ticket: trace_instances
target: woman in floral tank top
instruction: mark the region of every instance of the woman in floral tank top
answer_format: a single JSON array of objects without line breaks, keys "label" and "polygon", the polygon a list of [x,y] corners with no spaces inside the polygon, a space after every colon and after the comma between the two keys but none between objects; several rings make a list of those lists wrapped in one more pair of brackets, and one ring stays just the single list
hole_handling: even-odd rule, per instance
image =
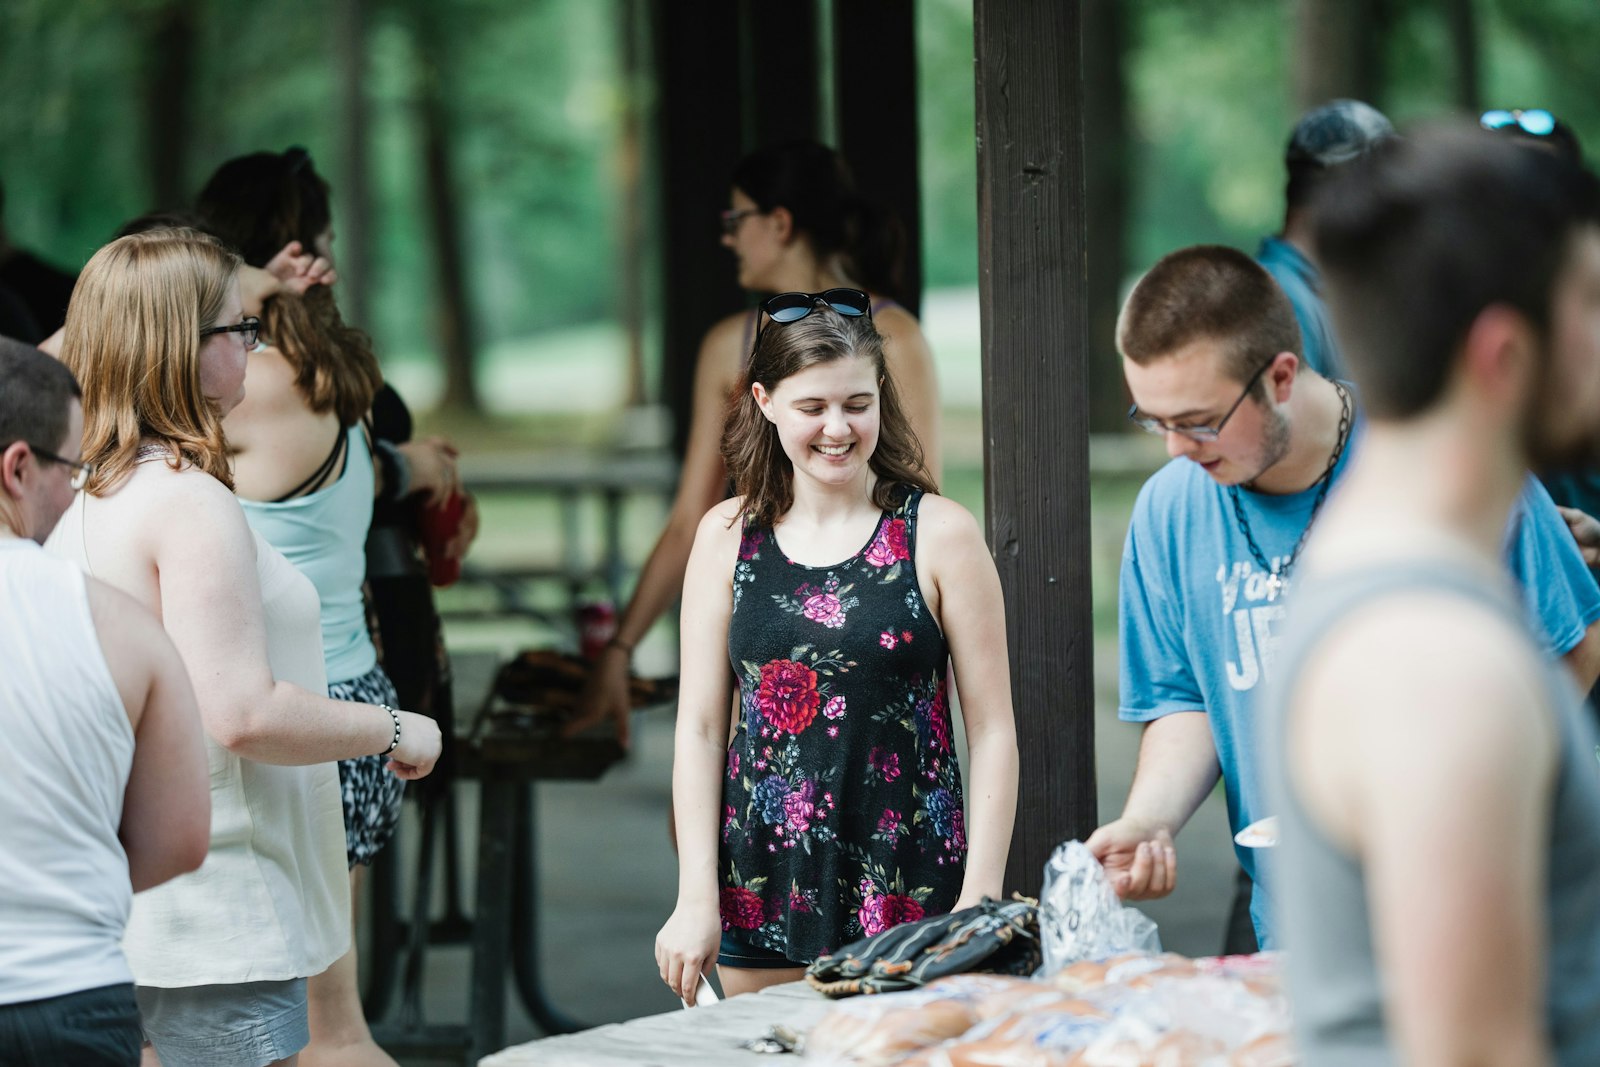
[{"label": "woman in floral tank top", "polygon": [[[681,867],[678,905],[656,940],[663,980],[692,1004],[699,975],[716,962],[725,992],[731,995],[798,978],[806,963],[852,939],[999,895],[1015,810],[1017,762],[1001,591],[992,560],[973,516],[935,493],[884,366],[884,351],[864,294],[838,289],[822,294],[784,294],[769,300],[745,382],[730,410],[723,451],[739,495],[708,513],[698,528],[684,592],[682,678],[673,778]],[[966,792],[953,743],[949,680],[954,665],[972,763]]]}]

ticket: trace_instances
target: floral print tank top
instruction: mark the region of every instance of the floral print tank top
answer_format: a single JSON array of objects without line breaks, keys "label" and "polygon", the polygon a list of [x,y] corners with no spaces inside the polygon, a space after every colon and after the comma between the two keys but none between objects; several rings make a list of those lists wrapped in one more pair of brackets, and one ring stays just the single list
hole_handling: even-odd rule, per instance
[{"label": "floral print tank top", "polygon": [[922,600],[914,566],[919,490],[882,516],[870,540],[855,555],[833,566],[813,567],[787,560],[770,529],[746,521],[736,565],[728,646],[740,693],[740,721],[727,755],[720,851],[722,927],[737,940],[807,963],[841,945],[904,922],[950,911],[960,894],[966,853],[962,788],[947,697],[948,645]]}]

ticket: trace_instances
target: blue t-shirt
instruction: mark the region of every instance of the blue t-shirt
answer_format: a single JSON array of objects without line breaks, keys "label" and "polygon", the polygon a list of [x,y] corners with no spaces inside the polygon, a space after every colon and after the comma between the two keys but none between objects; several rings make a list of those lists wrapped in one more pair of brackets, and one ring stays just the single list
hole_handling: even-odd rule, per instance
[{"label": "blue t-shirt", "polygon": [[1301,359],[1324,377],[1337,380],[1347,377],[1335,339],[1327,310],[1321,295],[1321,276],[1314,264],[1293,245],[1276,236],[1262,239],[1256,259],[1278,283],[1290,300],[1302,337]]},{"label": "blue t-shirt", "polygon": [[[1119,585],[1120,719],[1144,723],[1174,712],[1204,711],[1208,715],[1223,777],[1230,822],[1234,832],[1269,814],[1265,773],[1258,767],[1252,701],[1270,673],[1285,612],[1284,597],[1291,584],[1275,590],[1250,552],[1227,491],[1194,462],[1179,457],[1152,476],[1139,493],[1125,545]],[[1553,658],[1572,650],[1600,615],[1600,591],[1547,492],[1530,474],[1507,527],[1507,564],[1521,586],[1530,615],[1542,623],[1541,644]],[[1293,495],[1239,492],[1255,540],[1275,572],[1293,551],[1308,522],[1316,488]],[[1250,911],[1263,949],[1271,946],[1270,885],[1263,886],[1255,850],[1235,846],[1241,865],[1257,884]],[[1359,443],[1361,424],[1332,475],[1337,483]]]}]

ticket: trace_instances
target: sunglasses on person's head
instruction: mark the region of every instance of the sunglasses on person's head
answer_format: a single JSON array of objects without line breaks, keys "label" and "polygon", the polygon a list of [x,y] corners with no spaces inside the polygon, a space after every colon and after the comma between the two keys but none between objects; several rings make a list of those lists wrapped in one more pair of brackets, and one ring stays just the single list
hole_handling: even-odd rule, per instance
[{"label": "sunglasses on person's head", "polygon": [[1549,111],[1542,109],[1495,109],[1484,112],[1480,117],[1480,125],[1486,130],[1502,130],[1514,126],[1530,135],[1541,137],[1548,136],[1556,130],[1557,121]]},{"label": "sunglasses on person's head", "polygon": [[833,288],[817,293],[790,292],[777,294],[762,301],[758,308],[765,318],[757,331],[755,341],[758,346],[766,321],[785,324],[803,319],[819,307],[826,307],[845,317],[871,317],[871,300],[866,292],[849,288]]}]

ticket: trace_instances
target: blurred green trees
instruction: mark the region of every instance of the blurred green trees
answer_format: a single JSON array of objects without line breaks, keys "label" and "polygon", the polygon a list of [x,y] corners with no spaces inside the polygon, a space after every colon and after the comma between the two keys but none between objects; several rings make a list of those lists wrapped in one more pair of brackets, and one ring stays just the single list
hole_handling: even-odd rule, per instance
[{"label": "blurred green trees", "polygon": [[[0,7],[0,177],[7,189],[7,221],[13,240],[75,268],[126,218],[159,206],[157,189],[194,191],[218,162],[245,151],[304,144],[343,201],[350,121],[341,94],[341,13],[358,2],[364,31],[367,172],[365,322],[390,358],[438,351],[432,309],[439,286],[425,180],[422,106],[435,89],[448,145],[473,345],[481,347],[559,327],[616,319],[623,272],[640,269],[622,256],[620,131],[629,102],[649,112],[648,84],[622,76],[623,0],[286,0],[254,6],[211,0],[10,0]],[[1127,150],[1126,215],[1121,227],[1126,273],[1180,244],[1213,239],[1249,248],[1279,222],[1283,146],[1306,65],[1329,60],[1295,32],[1313,0],[1144,0],[1123,5],[1121,73],[1128,92],[1121,130],[1101,130]],[[1457,74],[1469,55],[1481,106],[1545,106],[1564,118],[1591,147],[1600,144],[1600,6],[1590,0],[1360,0],[1360,31],[1375,103],[1401,122],[1447,111],[1466,96]],[[972,286],[977,275],[970,0],[917,0],[926,280],[930,287]],[[1475,38],[1463,52],[1461,15]]]}]

